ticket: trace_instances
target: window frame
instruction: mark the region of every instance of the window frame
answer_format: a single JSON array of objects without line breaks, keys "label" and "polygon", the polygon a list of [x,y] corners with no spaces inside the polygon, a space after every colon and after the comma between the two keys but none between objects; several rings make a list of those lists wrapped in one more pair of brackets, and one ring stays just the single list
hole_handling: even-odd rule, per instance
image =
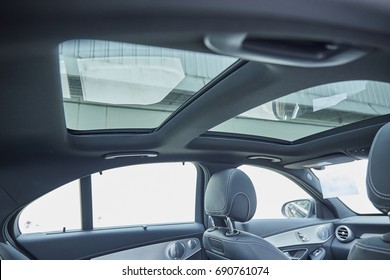
[{"label": "window frame", "polygon": [[[318,204],[320,200],[319,199],[319,194],[314,192],[315,190],[314,186],[312,186],[308,187],[309,184],[301,180],[301,178],[295,174],[288,173],[280,169],[271,168],[271,167],[264,165],[260,165],[244,163],[237,166],[237,168],[238,168],[242,166],[246,166],[258,168],[263,169],[267,171],[272,172],[278,175],[283,177],[288,180],[299,188],[309,196],[312,201],[313,199],[314,207],[314,213],[313,217],[309,217],[308,219],[313,218],[317,218],[322,219],[322,217],[319,217],[317,209]],[[274,219],[280,219],[284,220],[285,219],[287,220],[287,218],[270,218],[261,217],[257,218],[255,212],[255,216],[251,219],[257,220]],[[285,203],[289,202],[290,201],[286,201]],[[256,193],[257,195],[257,190]]]},{"label": "window frame", "polygon": [[[364,212],[360,212],[356,211],[356,208],[350,206],[355,206],[355,204],[351,203],[349,204],[342,199],[343,196],[338,196],[336,197],[325,198],[323,199],[327,201],[332,200],[337,200],[343,206],[355,215],[358,216],[379,216],[383,215],[382,213],[373,206],[372,210],[376,212],[369,212],[371,213]],[[368,158],[360,158],[362,159],[354,160],[353,162],[349,162],[350,164],[354,162],[364,161],[367,161],[367,165],[368,163]],[[321,180],[317,175],[319,171],[312,170],[313,175],[318,179],[321,184]],[[348,163],[342,163],[338,164],[334,164],[337,166],[338,165],[346,164]],[[368,196],[366,202],[370,203]],[[360,183],[365,185],[365,178],[364,182],[360,182]],[[357,196],[358,195],[361,196],[360,192],[358,192]],[[365,186],[364,186],[363,190],[364,192],[365,190]],[[358,191],[360,191],[363,189],[358,189]],[[367,176],[365,174],[364,178]]]},{"label": "window frame", "polygon": [[[27,234],[54,234],[72,232],[97,231],[109,229],[130,228],[140,227],[140,225],[125,225],[95,228],[94,229],[93,222],[92,188],[92,174],[80,178],[72,181],[79,181],[80,199],[81,227],[80,229],[74,229],[65,232],[60,229],[56,231],[47,231],[27,233],[22,233],[19,226],[20,215],[32,201],[26,204],[25,206],[18,210],[17,215],[14,216],[14,232],[16,236]],[[194,221],[190,222],[175,222],[147,225],[148,227],[153,226],[161,226],[182,224],[203,223],[204,220],[203,215],[203,197],[205,181],[205,173],[203,166],[196,162],[188,161],[187,164],[193,164],[196,173],[195,178],[196,179],[195,186]],[[128,167],[138,165],[146,165],[152,162],[145,163],[139,163],[121,166],[117,166],[111,169],[123,167]],[[169,162],[153,162],[157,164],[163,164]],[[67,184],[63,184],[60,188]],[[180,161],[175,162],[180,164]]]}]

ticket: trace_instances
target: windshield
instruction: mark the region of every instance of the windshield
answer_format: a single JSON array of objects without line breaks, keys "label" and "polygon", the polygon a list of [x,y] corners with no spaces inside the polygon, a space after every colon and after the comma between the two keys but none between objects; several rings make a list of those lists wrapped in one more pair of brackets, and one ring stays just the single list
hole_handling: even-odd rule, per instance
[{"label": "windshield", "polygon": [[349,208],[359,214],[372,214],[381,213],[370,203],[366,190],[366,180],[367,160],[360,160],[346,163],[328,166],[323,170],[312,170],[319,179],[321,183],[322,192],[325,199],[326,198],[337,197]]}]

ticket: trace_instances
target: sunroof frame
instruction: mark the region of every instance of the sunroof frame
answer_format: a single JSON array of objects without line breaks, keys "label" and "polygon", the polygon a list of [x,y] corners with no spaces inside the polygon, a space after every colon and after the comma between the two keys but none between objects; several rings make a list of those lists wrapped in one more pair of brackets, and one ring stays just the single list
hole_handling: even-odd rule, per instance
[{"label": "sunroof frame", "polygon": [[[214,78],[218,81],[221,77],[225,77],[224,73],[229,72],[238,59],[213,54],[163,48],[132,44],[91,40],[72,40],[59,45],[60,58],[64,59],[67,73],[60,76],[69,78],[67,82],[72,93],[64,96],[64,107],[67,127],[72,133],[84,132],[108,132],[114,133],[124,131],[135,133],[150,133],[158,129],[192,101],[200,94],[212,86]],[[101,68],[85,67],[89,72],[83,76],[80,66],[80,58],[84,64],[95,57],[95,50],[88,52],[88,47],[95,46],[100,44],[107,49],[96,51],[100,53],[98,67],[106,63],[105,58],[115,71],[122,66],[128,67],[133,58],[128,58],[128,54],[123,54],[126,59],[126,66],[118,58],[118,52],[126,53],[133,52],[142,58],[143,64],[139,65],[137,61],[131,65],[133,73],[137,74],[138,68],[142,68],[139,72],[140,78],[149,68],[155,72],[161,73],[164,77],[168,77],[164,72],[169,65],[156,66],[147,64],[148,59],[156,61],[160,59],[165,63],[171,63],[166,57],[172,56],[176,61],[180,60],[185,76],[166,97],[160,98],[162,102],[150,104],[146,103],[126,104],[116,104],[102,103],[97,99],[87,100],[84,94],[87,89],[85,81],[93,80],[96,75],[101,76],[97,71]],[[115,80],[119,72],[116,75],[103,73],[103,80],[109,79],[114,86],[122,83]],[[125,92],[133,92],[133,96],[144,92],[138,89],[143,85],[135,84],[134,90],[126,90]],[[109,88],[102,91],[103,96],[115,94],[115,88]],[[75,87],[74,83],[70,83],[70,78],[79,80],[79,92],[74,93]],[[142,83],[148,83],[154,80],[149,78],[144,79]],[[111,56],[110,44],[114,45],[115,50]],[[95,90],[99,91],[103,86],[95,86]],[[127,47],[127,51],[119,50]],[[127,83],[126,77],[121,79]],[[102,54],[107,56],[102,60]],[[177,71],[178,67],[176,66],[173,72]],[[161,79],[160,83],[165,82]],[[86,114],[87,118],[83,119]]]},{"label": "sunroof frame", "polygon": [[349,80],[320,85],[298,91],[281,97],[251,109],[216,126],[208,131],[212,133],[223,133],[245,137],[259,137],[263,139],[276,139],[290,143],[295,143],[306,139],[329,130],[336,132],[335,128],[350,127],[349,125],[385,115],[390,114],[390,84],[385,82],[365,80]]}]

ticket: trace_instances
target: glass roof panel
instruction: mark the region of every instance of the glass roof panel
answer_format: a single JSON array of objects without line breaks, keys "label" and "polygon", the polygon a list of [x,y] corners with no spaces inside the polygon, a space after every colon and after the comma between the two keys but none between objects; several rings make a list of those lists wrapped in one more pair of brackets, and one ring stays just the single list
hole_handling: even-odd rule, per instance
[{"label": "glass roof panel", "polygon": [[326,84],[302,90],[277,99],[257,107],[241,114],[211,129],[211,131],[220,132],[233,133],[271,138],[289,141],[293,141],[325,131],[357,122],[381,115],[390,114],[390,84],[376,81],[359,80],[357,81],[346,81]]},{"label": "glass roof panel", "polygon": [[117,129],[150,129],[159,127],[166,119],[192,96],[234,63],[236,59],[224,56],[172,49],[107,41],[87,40],[73,40],[62,43],[59,47],[59,61],[65,113],[67,128],[75,130]]}]

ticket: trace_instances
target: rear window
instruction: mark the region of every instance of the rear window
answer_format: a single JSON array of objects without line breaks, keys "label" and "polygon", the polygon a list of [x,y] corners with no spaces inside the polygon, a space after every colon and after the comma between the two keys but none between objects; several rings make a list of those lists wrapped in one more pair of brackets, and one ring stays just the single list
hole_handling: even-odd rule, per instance
[{"label": "rear window", "polygon": [[22,233],[46,232],[68,230],[81,230],[81,213],[80,188],[79,179],[54,190],[31,203],[22,211],[19,217],[19,228]]},{"label": "rear window", "polygon": [[93,219],[94,228],[114,227],[121,226],[194,222],[195,216],[196,167],[190,163],[166,163],[164,164],[152,164],[132,166],[114,169],[92,175]]},{"label": "rear window", "polygon": [[[133,226],[142,225],[195,222],[195,208],[197,177],[197,169],[193,163],[158,163],[129,166],[108,170],[91,175],[92,207],[93,219],[93,228],[99,228]],[[43,196],[25,207],[19,216],[18,225],[21,233],[74,231],[82,229],[81,213],[80,180],[76,180],[57,189]]]}]

